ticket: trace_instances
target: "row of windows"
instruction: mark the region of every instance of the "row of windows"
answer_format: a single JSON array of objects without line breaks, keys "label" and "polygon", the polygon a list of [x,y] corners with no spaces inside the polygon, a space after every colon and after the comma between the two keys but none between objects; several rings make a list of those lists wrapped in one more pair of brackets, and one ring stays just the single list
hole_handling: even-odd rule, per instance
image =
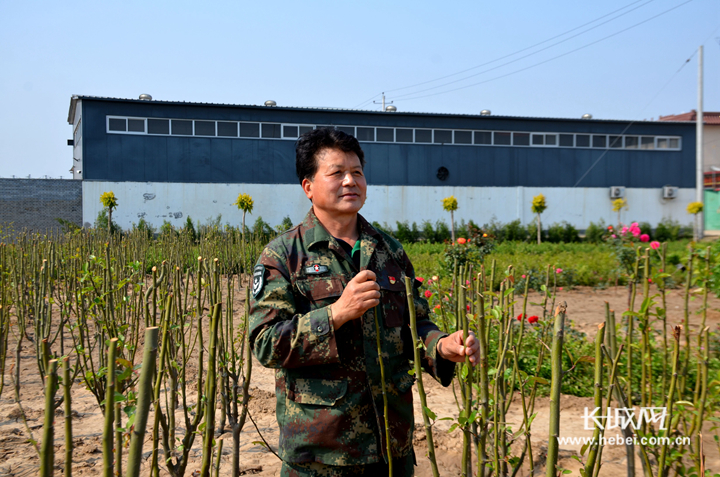
[{"label": "row of windows", "polygon": [[354,126],[336,126],[224,121],[144,118],[120,117],[107,116],[107,132],[112,133],[239,138],[289,139],[295,140],[301,135],[315,128],[332,127],[352,135],[364,142],[443,144],[555,147],[630,149],[642,149],[681,150],[681,141],[679,137],[567,133],[548,133],[410,128],[397,128]]}]

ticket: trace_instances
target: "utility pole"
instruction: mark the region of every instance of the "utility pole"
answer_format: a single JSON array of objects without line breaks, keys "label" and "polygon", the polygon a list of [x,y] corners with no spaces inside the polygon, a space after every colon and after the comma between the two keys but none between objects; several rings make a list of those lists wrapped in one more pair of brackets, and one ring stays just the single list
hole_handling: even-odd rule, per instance
[{"label": "utility pole", "polygon": [[[703,163],[703,130],[704,124],[703,101],[703,46],[701,45],[698,52],[698,101],[696,121],[696,196],[695,200],[704,204],[704,186]],[[703,238],[704,233],[704,217],[705,211],[698,213],[698,240]]]},{"label": "utility pole", "polygon": [[[382,103],[381,101],[382,107],[382,111],[385,112],[386,110],[386,108],[385,95],[383,91],[382,96]],[[378,102],[377,101],[373,101],[374,104],[378,104]],[[392,100],[391,102],[387,104],[393,104]]]}]

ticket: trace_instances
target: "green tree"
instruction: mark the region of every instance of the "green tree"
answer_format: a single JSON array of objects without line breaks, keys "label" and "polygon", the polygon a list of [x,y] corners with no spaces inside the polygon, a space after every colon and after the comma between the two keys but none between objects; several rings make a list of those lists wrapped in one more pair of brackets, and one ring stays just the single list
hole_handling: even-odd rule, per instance
[{"label": "green tree", "polygon": [[442,198],[442,202],[444,210],[450,212],[451,218],[451,239],[454,244],[455,241],[455,234],[454,217],[454,213],[458,208],[458,201],[454,196],[450,196],[443,199]]},{"label": "green tree", "polygon": [[703,203],[698,201],[699,202],[693,202],[689,203],[687,207],[687,211],[694,216],[694,241],[698,241],[700,237],[699,214],[703,211],[704,207]]},{"label": "green tree", "polygon": [[628,209],[628,205],[626,200],[623,198],[617,198],[619,199],[615,199],[612,203],[613,208],[613,212],[617,212],[618,216],[618,228],[620,228],[621,220],[620,221],[621,215],[622,208],[623,209]]},{"label": "green tree", "polygon": [[541,242],[541,235],[542,231],[541,220],[541,215],[543,211],[547,208],[545,197],[542,193],[533,198],[532,203],[531,209],[534,214],[536,214],[537,220],[537,243],[540,244]]},{"label": "green tree", "polygon": [[118,201],[113,191],[102,193],[100,199],[101,203],[108,211],[108,233],[111,234],[112,214],[113,210],[118,206]]}]

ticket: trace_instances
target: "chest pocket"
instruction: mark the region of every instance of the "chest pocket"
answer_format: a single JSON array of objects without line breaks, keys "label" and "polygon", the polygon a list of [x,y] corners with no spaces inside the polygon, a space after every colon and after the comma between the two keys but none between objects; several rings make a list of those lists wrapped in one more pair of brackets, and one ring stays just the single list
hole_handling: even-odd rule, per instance
[{"label": "chest pocket", "polygon": [[326,306],[336,301],[341,295],[344,287],[343,282],[339,277],[328,276],[326,277],[309,277],[296,280],[296,286],[299,292],[309,304],[309,309],[314,309]]},{"label": "chest pocket", "polygon": [[405,321],[405,316],[407,312],[407,297],[404,282],[398,279],[394,284],[384,280],[380,283],[384,320],[386,327],[393,328],[402,326]]}]

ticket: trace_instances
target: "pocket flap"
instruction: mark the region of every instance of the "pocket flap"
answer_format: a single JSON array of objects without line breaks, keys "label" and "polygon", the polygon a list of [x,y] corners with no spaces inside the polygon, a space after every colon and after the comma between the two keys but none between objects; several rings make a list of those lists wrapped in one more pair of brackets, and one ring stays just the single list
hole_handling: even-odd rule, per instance
[{"label": "pocket flap", "polygon": [[343,380],[328,380],[320,378],[296,378],[292,385],[289,394],[290,399],[298,403],[316,405],[332,406],[347,393],[347,381]]},{"label": "pocket flap", "polygon": [[342,294],[343,288],[342,281],[336,277],[325,277],[321,278],[309,278],[297,281],[296,283],[298,288],[305,297],[312,301],[316,301],[333,297],[338,297]]},{"label": "pocket flap", "polygon": [[405,368],[401,371],[393,374],[392,379],[395,385],[398,390],[399,394],[403,394],[409,391],[412,387],[416,379],[414,375],[409,375],[409,368]]}]

